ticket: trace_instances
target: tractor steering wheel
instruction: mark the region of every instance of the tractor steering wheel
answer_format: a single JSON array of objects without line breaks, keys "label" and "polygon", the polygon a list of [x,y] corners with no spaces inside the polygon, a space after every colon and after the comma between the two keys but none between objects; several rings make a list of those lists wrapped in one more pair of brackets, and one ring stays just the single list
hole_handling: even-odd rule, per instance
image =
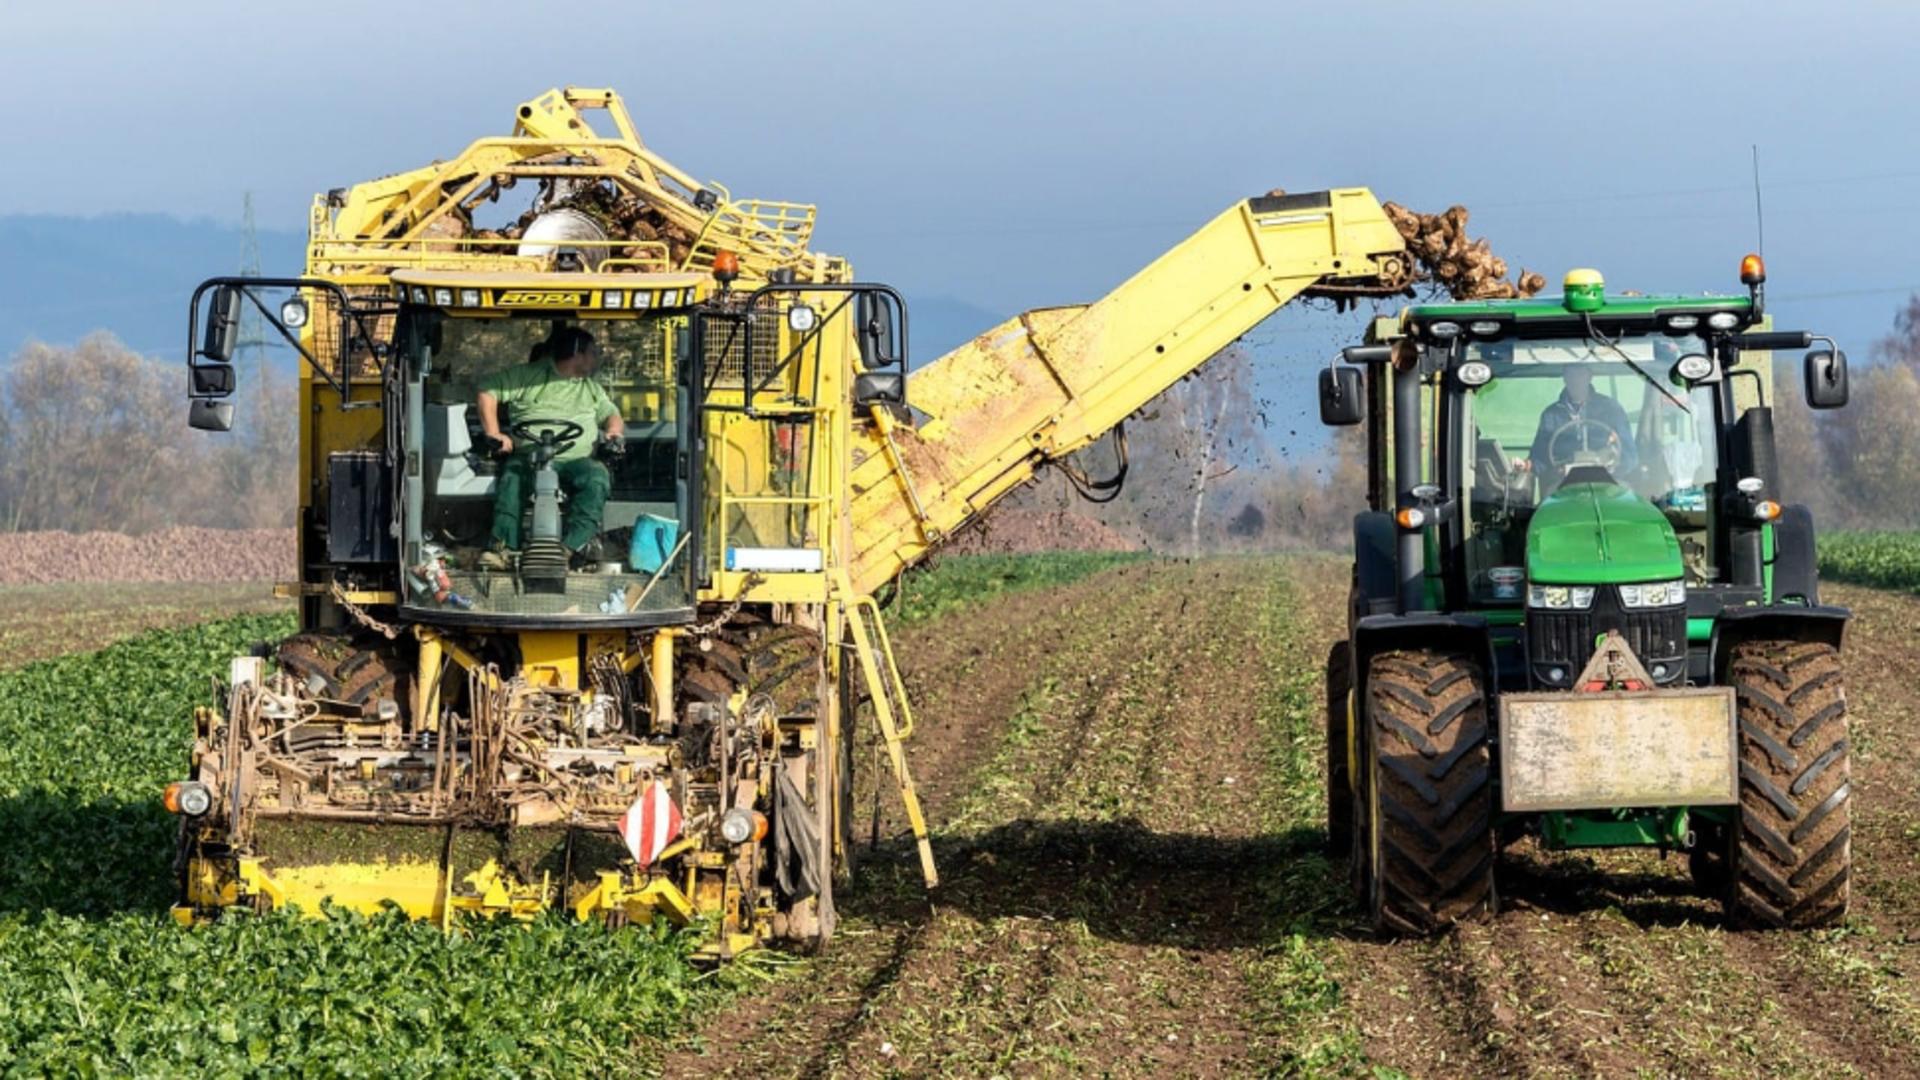
[{"label": "tractor steering wheel", "polygon": [[514,440],[517,447],[523,445],[548,449],[552,455],[557,456],[571,448],[584,433],[585,429],[577,422],[558,420],[532,420],[510,424],[508,432]]},{"label": "tractor steering wheel", "polygon": [[[1556,468],[1565,468],[1575,465],[1598,465],[1610,471],[1617,467],[1623,457],[1619,434],[1604,422],[1584,417],[1578,417],[1558,427],[1549,438],[1548,453],[1550,464]],[[1579,436],[1579,447],[1563,457],[1560,450],[1562,436],[1577,429]],[[1604,436],[1599,447],[1595,447],[1590,433],[1597,428]]]}]

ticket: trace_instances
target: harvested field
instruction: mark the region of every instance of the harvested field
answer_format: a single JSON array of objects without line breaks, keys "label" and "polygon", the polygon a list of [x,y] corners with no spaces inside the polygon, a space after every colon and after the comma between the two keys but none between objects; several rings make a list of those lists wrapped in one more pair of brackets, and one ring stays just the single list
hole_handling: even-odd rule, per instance
[{"label": "harvested field", "polygon": [[138,535],[109,532],[68,533],[60,532],[0,533],[0,586],[71,582],[90,583],[135,582],[268,582],[290,578],[295,571],[295,536],[291,529],[233,530],[175,527]]},{"label": "harvested field", "polygon": [[259,582],[143,583],[100,582],[0,586],[0,671],[59,654],[96,649],[141,632],[243,614],[291,611],[292,603],[272,597],[270,586]]}]

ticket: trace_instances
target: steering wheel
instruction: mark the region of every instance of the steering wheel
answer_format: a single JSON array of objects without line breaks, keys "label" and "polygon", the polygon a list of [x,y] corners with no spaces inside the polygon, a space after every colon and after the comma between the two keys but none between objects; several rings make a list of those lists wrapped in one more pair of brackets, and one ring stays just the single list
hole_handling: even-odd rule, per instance
[{"label": "steering wheel", "polygon": [[[1598,465],[1611,471],[1621,462],[1622,454],[1619,436],[1612,428],[1600,421],[1584,417],[1578,417],[1558,427],[1549,438],[1548,452],[1550,464],[1557,468],[1564,468],[1573,465]],[[1563,458],[1560,452],[1561,437],[1576,429],[1579,435],[1579,447]],[[1595,428],[1604,435],[1597,449],[1590,434]]]},{"label": "steering wheel", "polygon": [[586,430],[577,422],[558,420],[532,420],[511,424],[508,431],[517,446],[524,445],[547,448],[554,456],[563,453],[574,445]]}]

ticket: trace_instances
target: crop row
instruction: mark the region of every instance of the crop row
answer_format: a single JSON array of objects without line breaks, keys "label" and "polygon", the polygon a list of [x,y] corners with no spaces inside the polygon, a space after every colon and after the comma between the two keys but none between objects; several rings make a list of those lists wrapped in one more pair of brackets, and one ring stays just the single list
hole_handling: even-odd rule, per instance
[{"label": "crop row", "polygon": [[1920,532],[1869,531],[1865,532],[1835,532],[1821,535],[1818,540],[1818,563],[1821,576],[1825,579],[1910,592],[1920,592]]}]

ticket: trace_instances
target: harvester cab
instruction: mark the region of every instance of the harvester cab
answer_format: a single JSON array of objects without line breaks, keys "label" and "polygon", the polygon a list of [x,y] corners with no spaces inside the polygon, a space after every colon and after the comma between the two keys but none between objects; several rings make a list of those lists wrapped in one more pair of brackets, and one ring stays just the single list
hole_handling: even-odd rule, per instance
[{"label": "harvester cab", "polygon": [[1847,401],[1845,357],[1825,338],[1764,328],[1764,267],[1752,255],[1741,265],[1746,297],[1609,296],[1598,272],[1572,271],[1559,298],[1417,305],[1383,320],[1320,381],[1323,419],[1367,425],[1370,510],[1357,516],[1350,631],[1329,660],[1329,815],[1360,890],[1381,928],[1421,934],[1493,909],[1496,848],[1530,833],[1548,848],[1642,845],[1687,851],[1701,888],[1724,898],[1736,919],[1766,925],[1818,926],[1847,908],[1847,760],[1839,649],[1846,611],[1819,603],[1812,517],[1782,491],[1772,421],[1772,351],[1819,346],[1804,357],[1807,403],[1829,409]]}]

